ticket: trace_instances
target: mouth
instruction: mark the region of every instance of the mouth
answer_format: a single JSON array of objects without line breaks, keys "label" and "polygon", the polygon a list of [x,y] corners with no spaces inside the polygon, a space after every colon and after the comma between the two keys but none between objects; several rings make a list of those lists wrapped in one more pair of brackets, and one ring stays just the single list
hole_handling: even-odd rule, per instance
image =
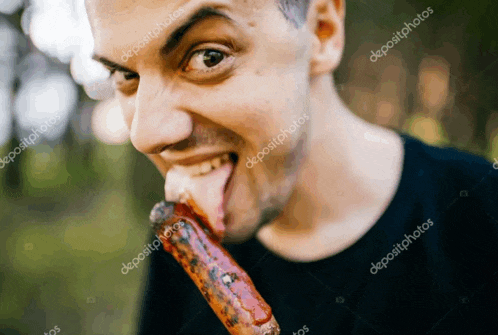
[{"label": "mouth", "polygon": [[234,152],[223,152],[223,153],[199,156],[186,159],[177,162],[168,172],[166,176],[165,191],[165,197],[167,201],[174,202],[189,203],[188,199],[195,199],[196,208],[193,209],[198,215],[206,218],[210,227],[205,227],[219,240],[223,239],[226,228],[225,219],[226,204],[229,197],[228,191],[233,183],[233,177],[238,161],[238,155]]},{"label": "mouth", "polygon": [[206,175],[219,168],[224,164],[230,161],[230,153],[221,153],[223,154],[211,155],[204,155],[204,157],[195,157],[179,161],[172,168],[176,169],[189,176],[194,177]]}]

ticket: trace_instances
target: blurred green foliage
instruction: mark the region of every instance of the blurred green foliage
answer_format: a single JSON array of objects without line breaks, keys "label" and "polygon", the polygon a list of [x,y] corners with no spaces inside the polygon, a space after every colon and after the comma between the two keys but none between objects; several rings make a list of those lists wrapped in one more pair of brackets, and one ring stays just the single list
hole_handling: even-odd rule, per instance
[{"label": "blurred green foliage", "polygon": [[[27,150],[17,157],[14,164],[1,171],[2,185],[0,204],[1,211],[0,222],[0,329],[9,327],[18,330],[22,334],[42,333],[58,325],[62,333],[73,334],[134,334],[137,303],[143,289],[142,276],[146,266],[145,262],[136,270],[124,275],[120,272],[123,262],[129,262],[141,252],[150,232],[148,221],[148,212],[155,202],[162,198],[162,178],[149,161],[129,144],[120,146],[109,146],[96,141],[70,146],[65,142],[52,148],[42,145],[33,150]],[[18,182],[8,182],[8,176],[13,168],[20,173]],[[14,141],[0,150],[3,155],[18,144]]]}]

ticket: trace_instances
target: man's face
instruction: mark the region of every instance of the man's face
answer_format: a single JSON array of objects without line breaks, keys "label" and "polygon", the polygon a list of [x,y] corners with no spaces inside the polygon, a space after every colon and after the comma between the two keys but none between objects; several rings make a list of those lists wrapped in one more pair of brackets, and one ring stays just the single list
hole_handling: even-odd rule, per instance
[{"label": "man's face", "polygon": [[[311,44],[308,29],[295,29],[284,17],[274,1],[218,0],[169,1],[165,0],[87,0],[87,7],[95,39],[95,54],[121,66],[113,74],[118,98],[131,133],[132,144],[141,152],[149,155],[163,175],[174,165],[187,165],[213,155],[229,152],[237,163],[226,189],[224,203],[227,241],[244,240],[251,236],[262,223],[282,211],[294,188],[297,170],[305,148],[309,114],[309,70]],[[200,9],[207,8],[196,19],[190,20]]]}]

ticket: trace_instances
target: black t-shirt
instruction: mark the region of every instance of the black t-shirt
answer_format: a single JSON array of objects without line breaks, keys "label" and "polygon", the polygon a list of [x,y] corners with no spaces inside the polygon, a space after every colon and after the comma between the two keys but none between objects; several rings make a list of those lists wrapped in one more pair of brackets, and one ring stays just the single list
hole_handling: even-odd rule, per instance
[{"label": "black t-shirt", "polygon": [[[259,292],[270,306],[282,330],[281,334],[392,334],[396,335],[423,334],[498,334],[498,171],[485,159],[450,148],[436,148],[403,134],[405,153],[401,180],[393,200],[376,224],[352,246],[333,256],[316,262],[300,263],[287,261],[269,251],[255,239],[225,247],[250,276]],[[227,335],[227,332],[189,277],[169,254],[161,250],[153,252],[140,318],[139,335],[175,334],[190,335]]]}]

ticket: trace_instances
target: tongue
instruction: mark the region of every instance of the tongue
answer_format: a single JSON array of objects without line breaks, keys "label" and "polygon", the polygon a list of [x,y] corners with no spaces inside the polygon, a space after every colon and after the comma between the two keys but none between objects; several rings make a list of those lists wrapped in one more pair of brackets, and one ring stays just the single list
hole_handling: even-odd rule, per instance
[{"label": "tongue", "polygon": [[220,240],[224,236],[225,228],[223,223],[224,213],[223,207],[224,195],[224,188],[233,169],[233,164],[229,162],[205,175],[201,176],[192,177],[183,170],[178,168],[173,168],[169,170],[166,177],[165,192],[166,200],[172,202],[178,202],[187,203],[192,206],[197,215],[202,217],[206,217],[209,225],[208,229]]}]

